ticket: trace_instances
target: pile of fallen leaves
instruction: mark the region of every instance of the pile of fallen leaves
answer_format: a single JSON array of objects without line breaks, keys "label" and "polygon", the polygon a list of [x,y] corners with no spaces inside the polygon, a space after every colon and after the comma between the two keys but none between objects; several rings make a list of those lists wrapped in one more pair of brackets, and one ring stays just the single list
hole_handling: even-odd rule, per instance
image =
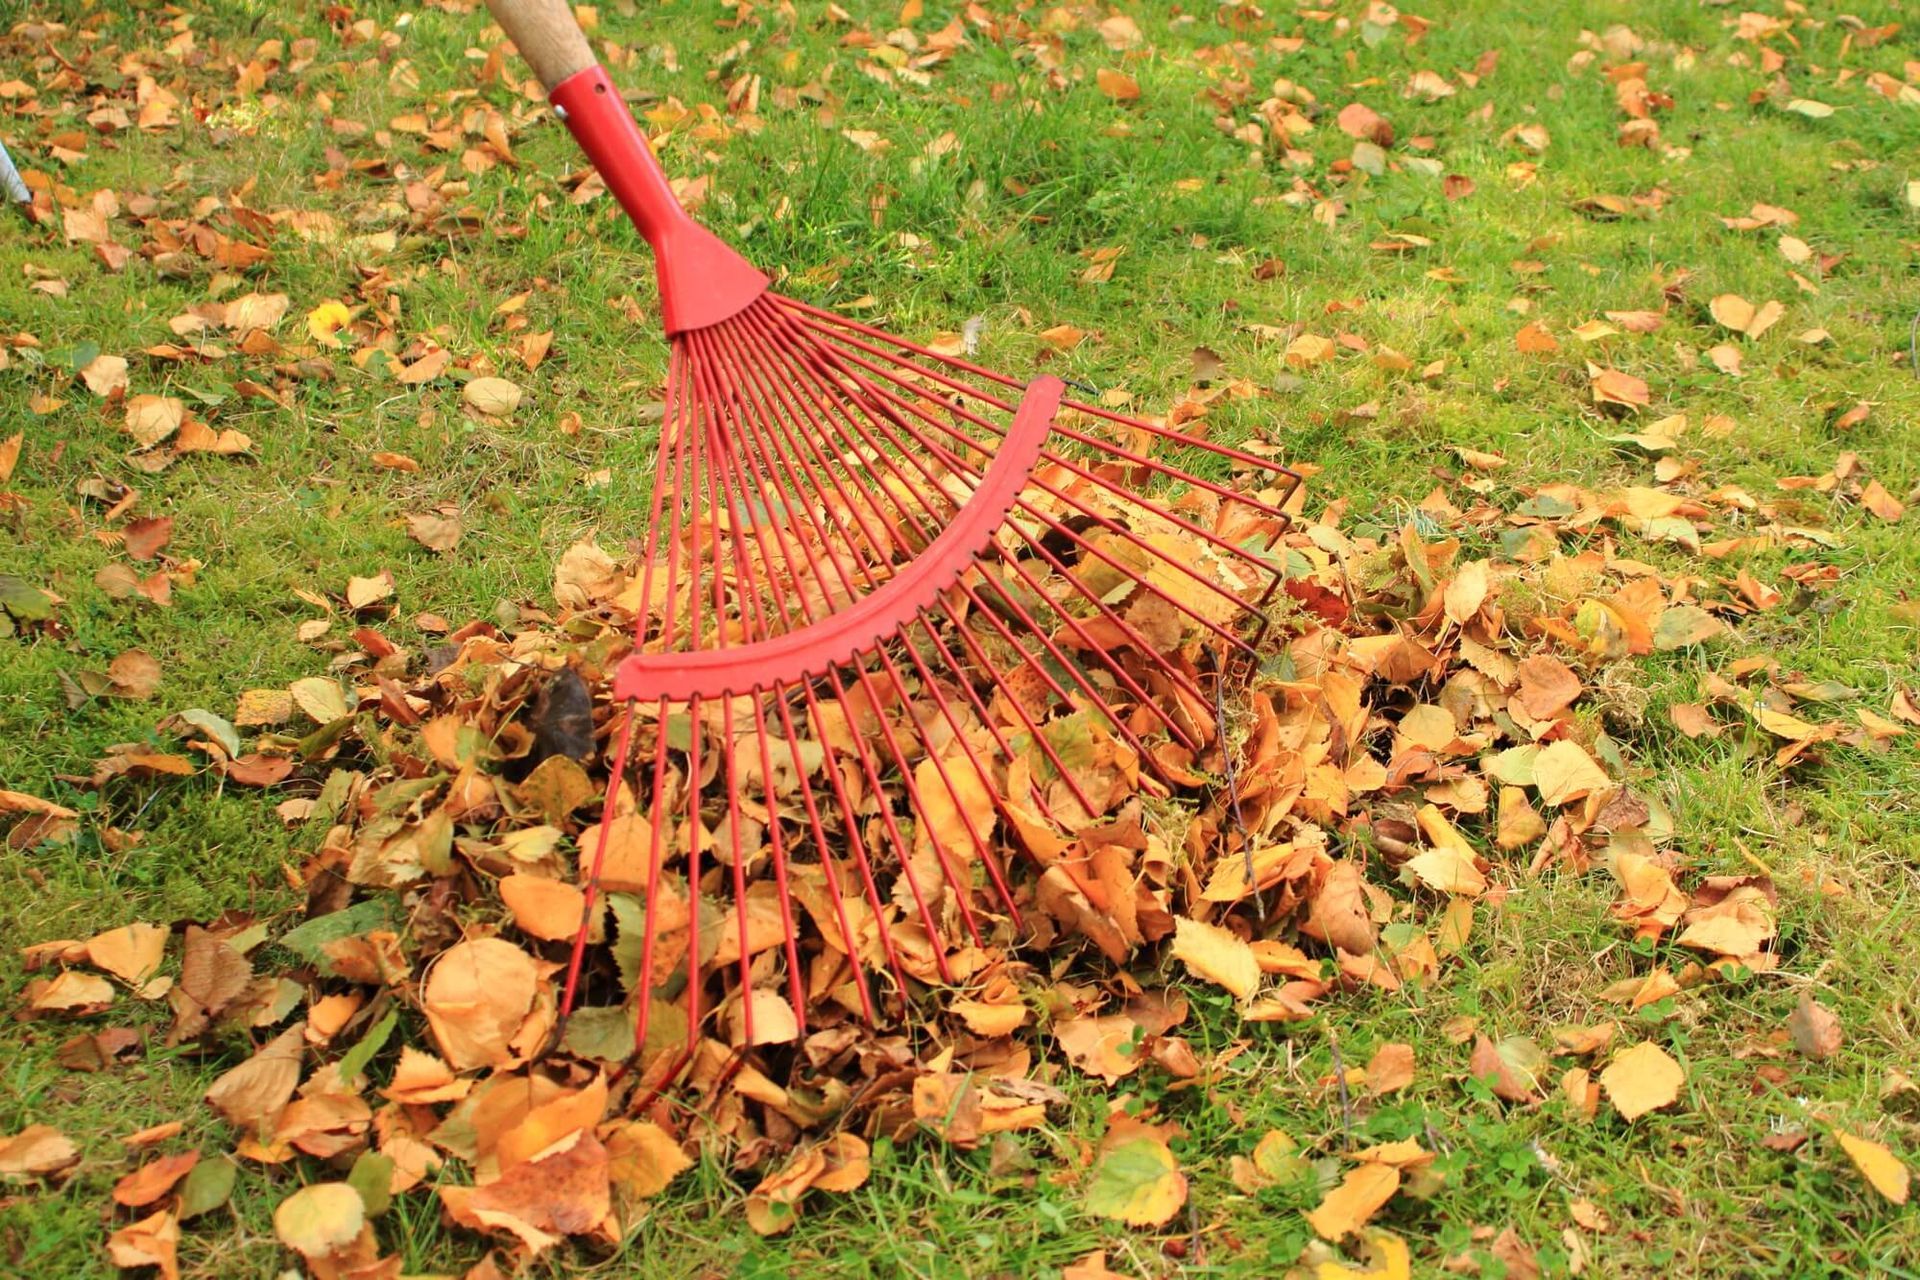
[{"label": "pile of fallen leaves", "polygon": [[[1343,529],[1343,503],[1296,523],[1272,553],[1287,572],[1271,654],[1222,724],[1218,760],[1193,762],[1192,787],[1169,792],[1106,749],[1072,754],[1107,805],[1069,832],[1018,820],[1020,790],[992,797],[980,824],[998,844],[1034,933],[1023,940],[1003,921],[985,947],[956,943],[956,987],[936,991],[917,973],[901,1025],[868,1026],[841,982],[813,981],[806,1035],[775,1029],[744,1045],[726,999],[688,1034],[684,966],[653,993],[656,1017],[641,1063],[695,1051],[666,1094],[630,1069],[641,887],[615,881],[588,953],[585,1005],[558,1025],[558,978],[582,911],[582,855],[598,825],[608,735],[619,717],[604,676],[624,648],[632,569],[587,543],[561,560],[552,612],[525,609],[514,627],[476,621],[417,651],[387,636],[397,606],[361,579],[329,606],[357,623],[341,672],[244,694],[231,719],[200,711],[171,719],[180,752],[130,751],[115,772],[219,773],[290,790],[281,816],[313,827],[318,853],[292,875],[308,895],[303,924],[235,917],[170,929],[146,924],[26,948],[31,1016],[79,1019],[137,1000],[170,1004],[170,1045],[259,1045],[206,1094],[235,1132],[231,1156],[161,1155],[122,1180],[115,1199],[141,1216],[116,1230],[111,1251],[124,1264],[170,1259],[181,1223],[223,1199],[235,1160],[275,1166],[305,1155],[347,1174],[291,1196],[275,1221],[317,1275],[391,1275],[371,1223],[390,1198],[432,1180],[447,1218],[536,1255],[570,1236],[605,1245],[705,1147],[750,1181],[748,1220],[763,1233],[790,1227],[809,1193],[859,1186],[872,1137],[921,1134],[966,1148],[1045,1123],[1067,1067],[1114,1084],[1145,1070],[1186,1088],[1218,1076],[1250,1039],[1203,1059],[1180,1033],[1189,1000],[1161,987],[1160,942],[1190,977],[1226,991],[1248,1025],[1297,1021],[1338,992],[1429,983],[1512,888],[1547,866],[1611,874],[1623,933],[1674,940],[1699,958],[1676,972],[1656,964],[1605,993],[1625,1014],[1727,973],[1777,965],[1776,889],[1768,873],[1690,878],[1670,818],[1608,730],[1643,710],[1619,659],[1710,642],[1757,602],[1745,581],[1668,576],[1618,550],[1619,536],[1676,540],[1731,512],[1754,539],[1802,537],[1734,490],[1700,501],[1649,488],[1602,494],[1556,485],[1507,510],[1431,497],[1394,529]],[[1561,1029],[1551,1047],[1458,1029],[1473,1045],[1469,1071],[1516,1105],[1555,1089],[1589,1118],[1604,1099],[1629,1120],[1679,1101],[1686,1073],[1663,1049],[1609,1022]],[[1078,1170],[1092,1211],[1144,1226],[1170,1221],[1187,1186],[1152,1108],[1114,1119]],[[1870,749],[1905,730],[1884,716],[1816,726],[1792,710],[1810,689],[1755,661],[1707,684],[1712,701],[1748,711],[1789,762],[1834,742]],[[1357,1232],[1393,1196],[1431,1188],[1433,1153],[1410,1141],[1351,1154],[1309,1221],[1329,1241]],[[59,1051],[72,1070],[99,1071],[142,1049],[138,1032],[111,1026],[78,1032]],[[29,1131],[8,1142],[10,1170],[56,1174],[75,1154],[57,1133]],[[1234,1171],[1250,1190],[1306,1166],[1279,1134]],[[1352,1083],[1385,1094],[1413,1079],[1412,1051],[1385,1045]],[[804,902],[805,952],[832,968],[831,913]],[[1831,1015],[1809,1002],[1793,1032],[1818,1053],[1838,1043]],[[1889,1194],[1905,1191],[1873,1143],[1844,1134],[1847,1149]],[[76,814],[6,792],[43,839]],[[571,685],[592,710],[569,731],[551,712]],[[1683,710],[1688,733],[1728,731],[1705,706]],[[703,909],[726,890],[717,864],[698,888]],[[827,769],[846,746],[825,741],[811,758]],[[1494,491],[1470,473],[1462,493]]]}]

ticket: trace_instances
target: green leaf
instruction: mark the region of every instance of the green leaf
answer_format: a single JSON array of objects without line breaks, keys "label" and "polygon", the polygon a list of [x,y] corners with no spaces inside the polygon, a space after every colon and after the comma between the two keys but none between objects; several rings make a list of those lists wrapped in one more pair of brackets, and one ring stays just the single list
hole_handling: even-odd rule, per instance
[{"label": "green leaf", "polygon": [[30,622],[49,620],[54,614],[54,601],[46,593],[11,575],[0,575],[0,606],[17,620]]},{"label": "green leaf", "polygon": [[395,1163],[391,1157],[370,1151],[363,1153],[356,1159],[346,1180],[359,1194],[365,1206],[366,1215],[371,1218],[378,1217],[386,1211],[391,1201],[391,1186]]},{"label": "green leaf", "polygon": [[1654,628],[1653,641],[1655,648],[1662,651],[1669,651],[1702,643],[1722,635],[1727,629],[1725,624],[1697,605],[1675,605],[1664,610]]},{"label": "green leaf", "polygon": [[184,1222],[228,1203],[240,1169],[229,1156],[221,1155],[197,1163],[180,1184],[177,1218]]},{"label": "green leaf", "polygon": [[377,898],[354,904],[344,909],[313,919],[283,935],[279,940],[280,944],[326,972],[331,972],[322,949],[326,944],[388,925],[390,921],[387,899]]},{"label": "green leaf", "polygon": [[192,708],[178,713],[179,719],[201,730],[218,743],[231,759],[241,755],[241,745],[239,735],[231,722],[216,714],[200,708]]},{"label": "green leaf", "polygon": [[398,1010],[389,1010],[360,1040],[339,1059],[337,1066],[338,1077],[347,1082],[363,1071],[391,1036],[398,1022]]}]

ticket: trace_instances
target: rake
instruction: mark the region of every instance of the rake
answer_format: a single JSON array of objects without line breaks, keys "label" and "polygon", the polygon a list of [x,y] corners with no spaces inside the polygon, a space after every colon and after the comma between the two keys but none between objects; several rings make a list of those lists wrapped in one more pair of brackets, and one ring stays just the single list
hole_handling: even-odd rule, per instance
[{"label": "rake", "polygon": [[[658,1001],[685,1011],[686,1046],[658,1078],[678,1074],[714,1008],[728,1007],[739,1047],[804,1038],[810,1001],[823,996],[875,1023],[918,989],[964,982],[984,963],[988,941],[1016,937],[1027,927],[1004,853],[1026,850],[1097,907],[1111,892],[1071,848],[1072,832],[1102,819],[1109,802],[1085,778],[1087,744],[1165,788],[1191,782],[1216,733],[1218,684],[1254,656],[1280,574],[1268,555],[1299,477],[1266,458],[1072,399],[1054,376],[1021,382],[773,292],[770,279],[688,216],[564,0],[488,0],[493,15],[550,93],[550,101],[653,251],[670,354],[657,470],[637,577],[632,648],[613,672],[612,766],[584,888],[583,920],[564,976],[561,1022],[574,1010],[598,902],[611,891],[640,894],[634,1056],[643,1058]],[[796,902],[816,925],[803,949]]]}]

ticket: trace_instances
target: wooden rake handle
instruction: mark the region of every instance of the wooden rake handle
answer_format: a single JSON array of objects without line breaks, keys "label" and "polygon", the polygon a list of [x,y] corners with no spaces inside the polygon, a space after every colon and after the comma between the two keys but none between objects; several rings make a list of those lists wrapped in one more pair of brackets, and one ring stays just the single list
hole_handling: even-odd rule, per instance
[{"label": "wooden rake handle", "polygon": [[567,0],[486,0],[490,12],[546,89],[551,91],[572,76],[597,64],[588,41]]}]

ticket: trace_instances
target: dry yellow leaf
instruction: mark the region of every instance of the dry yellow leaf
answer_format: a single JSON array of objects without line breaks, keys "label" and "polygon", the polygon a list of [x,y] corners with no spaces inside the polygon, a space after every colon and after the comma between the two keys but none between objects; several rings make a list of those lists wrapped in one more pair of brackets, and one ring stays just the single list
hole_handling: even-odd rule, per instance
[{"label": "dry yellow leaf", "polygon": [[1337,347],[1331,338],[1304,332],[1290,342],[1283,356],[1286,365],[1295,368],[1307,368],[1333,358]]},{"label": "dry yellow leaf", "polygon": [[1177,919],[1173,952],[1195,976],[1223,987],[1240,999],[1248,999],[1258,989],[1261,977],[1257,959],[1248,943],[1224,928],[1182,916]]},{"label": "dry yellow leaf", "polygon": [[1877,1192],[1896,1205],[1906,1205],[1910,1189],[1910,1171],[1884,1144],[1836,1129],[1834,1133],[1853,1164]]},{"label": "dry yellow leaf", "polygon": [[1359,1229],[1398,1191],[1401,1181],[1401,1171],[1393,1165],[1369,1161],[1350,1171],[1340,1185],[1327,1194],[1319,1206],[1305,1215],[1309,1223],[1319,1235],[1328,1240],[1337,1240]]},{"label": "dry yellow leaf", "polygon": [[1648,1040],[1616,1055],[1599,1077],[1599,1083],[1623,1118],[1631,1121],[1643,1114],[1670,1105],[1678,1099],[1680,1088],[1686,1078],[1684,1068],[1655,1043]]},{"label": "dry yellow leaf", "polygon": [[658,1125],[647,1121],[626,1121],[604,1138],[610,1159],[609,1172],[613,1183],[637,1198],[643,1199],[656,1195],[693,1164],[676,1140]]},{"label": "dry yellow leaf", "polygon": [[1585,749],[1571,739],[1561,739],[1542,749],[1535,761],[1534,781],[1543,803],[1554,806],[1561,806],[1595,792],[1612,788],[1613,783]]}]

